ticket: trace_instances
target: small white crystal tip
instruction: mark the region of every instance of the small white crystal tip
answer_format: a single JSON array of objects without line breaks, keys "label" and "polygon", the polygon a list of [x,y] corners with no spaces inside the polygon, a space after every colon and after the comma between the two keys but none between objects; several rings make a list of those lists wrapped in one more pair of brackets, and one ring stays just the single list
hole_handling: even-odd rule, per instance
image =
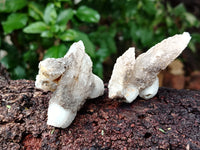
[{"label": "small white crystal tip", "polygon": [[74,113],[70,110],[69,109],[65,110],[64,108],[59,105],[55,103],[53,103],[49,105],[48,112],[48,119],[47,124],[50,125],[57,127],[65,128],[69,126],[72,122],[74,119],[76,115],[76,113]]},{"label": "small white crystal tip", "polygon": [[94,81],[94,88],[90,90],[92,90],[90,96],[89,94],[89,98],[95,98],[104,94],[104,84],[102,80],[97,76],[94,74],[93,73]]},{"label": "small white crystal tip", "polygon": [[153,97],[157,94],[159,86],[159,80],[157,76],[156,79],[151,86],[146,88],[139,93],[139,95],[140,97],[145,99],[149,99]]},{"label": "small white crystal tip", "polygon": [[189,39],[191,39],[191,37],[189,33],[188,32],[184,32],[183,35],[184,36],[188,38]]},{"label": "small white crystal tip", "polygon": [[184,47],[186,47],[189,42],[191,39],[191,37],[189,33],[188,32],[184,32],[182,35],[182,42],[185,43],[186,46]]},{"label": "small white crystal tip", "polygon": [[136,87],[132,86],[131,86],[127,87],[128,88],[124,91],[125,93],[124,94],[125,100],[126,98],[125,102],[129,103],[133,102],[133,99],[134,101],[137,97],[139,93],[139,91]]}]

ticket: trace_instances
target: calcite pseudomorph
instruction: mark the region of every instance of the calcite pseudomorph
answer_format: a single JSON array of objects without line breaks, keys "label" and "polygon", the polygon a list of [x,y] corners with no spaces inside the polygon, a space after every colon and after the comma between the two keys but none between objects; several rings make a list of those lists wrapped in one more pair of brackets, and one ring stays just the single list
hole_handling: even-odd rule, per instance
[{"label": "calcite pseudomorph", "polygon": [[54,91],[53,95],[49,102],[48,115],[48,119],[47,124],[57,127],[65,128],[69,126],[74,119],[78,111],[84,103],[87,98],[95,98],[101,95],[103,95],[104,91],[104,85],[102,80],[98,77],[92,73],[92,62],[89,56],[85,52],[85,48],[83,43],[84,42],[80,41],[73,44],[70,48],[66,55],[62,58],[54,59],[56,58],[48,58],[44,60],[39,63],[39,73],[36,78],[36,84],[35,82],[36,87],[48,91],[46,90]]},{"label": "calcite pseudomorph", "polygon": [[179,56],[182,51],[186,48],[191,38],[189,33],[185,32],[182,34],[178,34],[168,38],[162,41],[151,48],[147,52],[140,55],[135,59],[135,53],[134,48],[129,48],[122,56],[118,58],[114,66],[111,78],[108,85],[109,91],[109,98],[115,98],[119,97],[121,98],[125,98],[125,102],[130,103],[135,100],[138,95],[143,98],[147,99],[151,98],[156,95],[159,86],[159,82],[157,76],[159,72],[167,67],[173,60]]}]

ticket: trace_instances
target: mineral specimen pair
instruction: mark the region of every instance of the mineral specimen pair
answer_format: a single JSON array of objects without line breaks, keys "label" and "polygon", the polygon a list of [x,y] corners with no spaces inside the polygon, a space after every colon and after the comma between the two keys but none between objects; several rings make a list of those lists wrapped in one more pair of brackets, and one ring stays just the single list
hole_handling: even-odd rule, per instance
[{"label": "mineral specimen pair", "polygon": [[[57,127],[65,128],[69,126],[76,116],[77,112],[88,98],[95,98],[104,94],[104,85],[101,79],[92,73],[92,62],[89,56],[85,52],[84,42],[80,41],[72,45],[66,55],[62,58],[55,59],[53,58],[49,58],[44,60],[39,63],[39,73],[36,78],[36,87],[47,91],[54,91],[52,98],[50,99],[48,111],[48,119],[47,124]],[[135,48],[129,48],[122,56],[118,58],[114,67],[111,78],[108,85],[109,91],[109,98],[118,98],[116,97],[124,98],[126,103],[131,103],[138,95],[146,100],[156,95],[159,85],[159,83],[157,75],[159,71],[165,69],[187,46],[191,38],[189,33],[185,32],[184,33],[170,37],[157,44],[147,51],[147,52],[140,55],[135,59]]]}]

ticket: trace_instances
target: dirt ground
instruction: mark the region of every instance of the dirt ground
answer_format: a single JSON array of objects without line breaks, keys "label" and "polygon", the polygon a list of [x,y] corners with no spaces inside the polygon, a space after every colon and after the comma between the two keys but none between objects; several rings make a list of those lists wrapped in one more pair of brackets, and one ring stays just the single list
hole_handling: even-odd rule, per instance
[{"label": "dirt ground", "polygon": [[34,88],[34,81],[21,80],[12,81],[1,83],[0,89],[0,149],[4,150],[13,149],[17,150],[22,149],[35,150],[40,149],[53,150],[59,149],[63,150],[70,149],[88,149],[92,150],[101,149],[146,149],[195,150],[200,149],[200,91],[178,90],[167,88],[160,88],[158,94],[153,98],[149,100],[136,99],[133,103],[129,104],[123,103],[120,99],[116,100],[108,99],[107,94],[108,94],[107,85],[105,85],[105,92],[103,96],[96,99],[88,100],[79,112],[73,123],[66,129],[55,128],[46,124],[47,118],[47,114],[48,102],[51,96],[51,92],[45,92]]}]

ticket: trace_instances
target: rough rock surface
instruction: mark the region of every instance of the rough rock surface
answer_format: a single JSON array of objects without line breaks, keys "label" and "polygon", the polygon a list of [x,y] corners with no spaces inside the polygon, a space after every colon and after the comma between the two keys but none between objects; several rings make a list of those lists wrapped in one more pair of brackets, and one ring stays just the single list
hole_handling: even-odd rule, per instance
[{"label": "rough rock surface", "polygon": [[10,76],[5,67],[0,63],[0,87],[3,86],[3,85],[8,83],[10,79]]},{"label": "rough rock surface", "polygon": [[160,88],[157,95],[153,98],[149,100],[136,99],[133,103],[128,104],[115,100],[108,99],[107,94],[108,94],[107,87],[103,96],[86,102],[83,107],[78,113],[73,123],[66,129],[61,129],[46,125],[48,102],[52,92],[46,92],[34,88],[34,81],[22,80],[18,80],[16,81],[10,81],[10,83],[4,86],[0,86],[0,149],[4,150],[11,149],[47,149],[51,150],[58,149],[88,149],[92,150],[99,149],[168,149],[188,149],[193,150],[200,149],[200,91],[181,90],[177,90],[166,88]]}]

